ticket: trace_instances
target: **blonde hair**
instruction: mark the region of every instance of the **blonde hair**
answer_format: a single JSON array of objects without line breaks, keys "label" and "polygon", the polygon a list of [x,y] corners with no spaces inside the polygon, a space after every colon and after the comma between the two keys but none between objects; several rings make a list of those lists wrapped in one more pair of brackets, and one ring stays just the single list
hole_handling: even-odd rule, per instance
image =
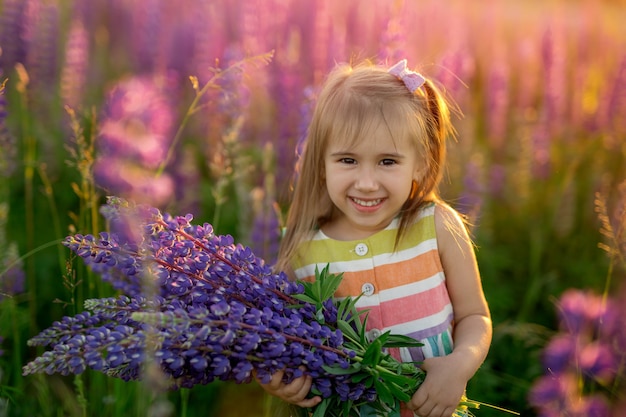
[{"label": "blonde hair", "polygon": [[428,80],[414,93],[410,92],[401,80],[389,73],[385,68],[366,62],[353,66],[345,64],[337,66],[329,75],[318,97],[301,158],[296,169],[297,176],[292,202],[286,218],[286,232],[281,245],[277,266],[281,270],[290,271],[289,264],[302,242],[310,237],[312,232],[332,220],[336,210],[326,189],[324,157],[330,140],[341,140],[351,144],[360,140],[379,124],[384,122],[393,138],[410,138],[425,165],[414,191],[401,209],[401,216],[396,245],[408,226],[412,223],[424,202],[438,200],[437,188],[442,174],[442,167],[445,157],[445,143],[447,136],[455,134],[450,119],[449,106],[437,88]]}]

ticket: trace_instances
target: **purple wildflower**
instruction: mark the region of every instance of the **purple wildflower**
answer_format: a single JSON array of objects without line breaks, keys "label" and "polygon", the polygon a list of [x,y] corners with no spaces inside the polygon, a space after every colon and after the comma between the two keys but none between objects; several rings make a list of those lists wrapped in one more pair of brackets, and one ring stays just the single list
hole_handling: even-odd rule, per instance
[{"label": "purple wildflower", "polygon": [[[610,403],[623,399],[623,390],[625,381],[624,366],[626,359],[622,336],[626,317],[626,310],[610,298],[606,299],[588,292],[569,290],[562,295],[559,305],[560,332],[549,342],[544,351],[543,361],[548,373],[536,382],[529,393],[529,401],[543,416],[565,411],[572,416],[610,416]],[[593,392],[598,394],[588,395]]]},{"label": "purple wildflower", "polygon": [[578,343],[577,338],[567,334],[554,337],[546,347],[543,356],[543,362],[546,368],[552,373],[558,374],[564,372],[576,357],[576,351]]},{"label": "purple wildflower", "polygon": [[[220,87],[218,103],[218,107],[219,113],[225,115],[231,124],[240,117],[245,114],[250,102],[250,92],[243,79],[243,70],[235,68],[229,71],[222,77],[218,81]],[[238,48],[231,46],[225,50],[223,60],[227,65],[231,65],[245,58]]]},{"label": "purple wildflower", "polygon": [[164,43],[163,35],[166,31],[166,22],[163,18],[164,9],[163,11],[164,2],[160,0],[148,0],[140,2],[136,2],[132,4],[131,16],[133,20],[132,43],[132,54],[136,62],[136,67],[140,73],[151,73],[159,69],[159,54],[168,49],[162,47]]},{"label": "purple wildflower", "polygon": [[0,155],[0,301],[4,297],[22,293],[24,289],[25,275],[20,257],[15,243],[7,241],[6,233],[6,229],[8,218],[9,206],[6,200],[8,194],[7,183],[15,168],[14,162],[17,154],[17,149],[14,137],[10,133],[6,125],[7,105],[4,94],[5,90],[4,81],[1,79],[2,71],[0,71],[0,147],[3,151]]},{"label": "purple wildflower", "polygon": [[381,49],[378,54],[381,61],[387,62],[391,65],[406,57],[406,53],[404,48],[407,43],[406,35],[406,31],[403,25],[402,13],[398,13],[397,15],[389,19],[387,26],[381,36],[380,47]]},{"label": "purple wildflower", "polygon": [[75,109],[81,103],[86,82],[89,50],[89,39],[88,34],[82,22],[77,19],[71,24],[65,49],[65,61],[61,75],[61,95],[65,104]]},{"label": "purple wildflower", "polygon": [[[127,236],[103,233],[98,236],[73,235],[67,238],[64,244],[80,256],[97,272],[128,294],[112,298],[87,300],[84,311],[73,317],[65,317],[30,340],[29,345],[48,346],[48,350],[22,368],[25,375],[40,372],[67,374],[79,374],[90,368],[124,380],[137,380],[146,357],[152,357],[167,376],[171,388],[186,387],[221,380],[246,383],[251,381],[253,372],[266,383],[277,370],[285,370],[285,382],[305,374],[313,377],[313,389],[325,398],[333,396],[338,401],[375,401],[377,393],[371,384],[353,382],[348,371],[356,352],[344,346],[344,334],[338,330],[338,307],[329,299],[318,306],[299,300],[297,295],[304,295],[305,287],[300,283],[291,281],[284,273],[276,273],[248,248],[234,243],[232,237],[215,235],[210,224],[192,225],[192,215],[175,217],[148,206],[132,206],[124,200],[112,198],[103,212],[112,223],[132,218],[141,226],[144,234]],[[137,283],[137,276],[152,280],[159,291],[155,296],[146,296]],[[407,381],[416,381],[421,372],[415,367]],[[394,380],[402,376],[393,372]]]},{"label": "purple wildflower", "polygon": [[24,0],[7,0],[2,2],[2,7],[0,15],[0,45],[3,47],[0,55],[0,68],[7,72],[13,68],[16,63],[24,61],[25,51],[24,44],[21,35],[20,35],[25,4]]},{"label": "purple wildflower", "polygon": [[39,0],[27,0],[24,11],[24,17],[21,35],[26,51],[25,66],[29,73],[30,79],[35,90],[50,92],[57,78],[57,59],[59,23],[59,10],[56,2],[43,2]]},{"label": "purple wildflower", "polygon": [[541,53],[543,61],[543,69],[546,77],[544,89],[543,118],[549,136],[557,135],[561,133],[563,126],[563,121],[566,115],[567,96],[566,79],[565,75],[567,62],[565,40],[556,27],[550,27],[545,32],[542,41],[542,48]]},{"label": "purple wildflower", "polygon": [[165,159],[172,140],[173,112],[171,104],[165,95],[164,89],[158,85],[156,79],[137,77],[117,84],[115,88],[109,92],[107,102],[99,125],[97,142],[98,156],[94,165],[94,177],[97,184],[111,193],[159,206],[168,202],[174,191],[174,182],[166,172],[157,176],[157,168]]},{"label": "purple wildflower", "polygon": [[2,72],[0,69],[0,148],[2,151],[0,154],[0,178],[6,179],[6,178],[10,177],[15,170],[15,162],[17,158],[17,144],[15,138],[9,131],[6,122],[8,114],[7,109],[7,103],[5,93],[5,81],[2,76]]},{"label": "purple wildflower", "polygon": [[626,132],[626,124],[625,124],[622,116],[626,110],[626,89],[624,85],[626,82],[626,55],[624,55],[621,60],[616,76],[614,77],[613,88],[609,95],[606,118],[610,130],[621,133]]},{"label": "purple wildflower", "polygon": [[269,263],[273,264],[277,259],[279,244],[281,236],[281,228],[278,215],[278,209],[277,205],[266,198],[261,198],[258,204],[254,204],[259,208],[255,212],[250,238],[252,247],[258,255]]},{"label": "purple wildflower", "polygon": [[507,122],[510,96],[509,89],[509,67],[505,60],[499,60],[490,65],[489,70],[486,92],[487,96],[487,129],[489,138],[496,152],[501,151],[507,137]]},{"label": "purple wildflower", "polygon": [[481,172],[483,168],[480,159],[475,158],[470,160],[466,166],[466,172],[463,179],[463,190],[458,203],[459,210],[465,214],[469,215],[474,219],[480,211],[483,203],[483,198],[485,191],[483,181],[481,180],[482,174]]}]

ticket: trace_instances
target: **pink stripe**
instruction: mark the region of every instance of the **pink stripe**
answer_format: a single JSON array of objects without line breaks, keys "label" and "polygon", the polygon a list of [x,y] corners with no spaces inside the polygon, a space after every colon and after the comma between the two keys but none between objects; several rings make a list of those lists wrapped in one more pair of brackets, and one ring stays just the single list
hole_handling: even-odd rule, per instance
[{"label": "pink stripe", "polygon": [[383,302],[380,306],[384,327],[387,327],[431,316],[440,312],[446,305],[451,304],[444,281],[436,287],[421,293],[407,295],[407,296]]}]

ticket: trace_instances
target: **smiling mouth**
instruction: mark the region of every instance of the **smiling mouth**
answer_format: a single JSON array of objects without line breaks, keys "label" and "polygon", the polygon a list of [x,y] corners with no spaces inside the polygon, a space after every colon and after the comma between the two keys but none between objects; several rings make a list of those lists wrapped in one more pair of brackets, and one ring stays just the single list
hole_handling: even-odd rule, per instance
[{"label": "smiling mouth", "polygon": [[366,207],[371,207],[375,206],[379,204],[384,200],[382,199],[366,200],[362,200],[357,198],[351,197],[351,200],[355,203],[361,206]]}]

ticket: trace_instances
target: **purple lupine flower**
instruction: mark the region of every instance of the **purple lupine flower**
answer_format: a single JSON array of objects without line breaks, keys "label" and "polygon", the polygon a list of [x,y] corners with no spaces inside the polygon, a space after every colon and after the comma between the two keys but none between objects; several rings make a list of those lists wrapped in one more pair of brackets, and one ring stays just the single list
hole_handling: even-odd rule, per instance
[{"label": "purple lupine flower", "polygon": [[68,35],[68,38],[65,49],[65,60],[61,74],[61,96],[65,104],[73,108],[77,107],[81,104],[87,77],[87,71],[89,55],[89,36],[81,20],[77,19],[72,22]]},{"label": "purple lupine flower", "polygon": [[172,106],[165,94],[165,89],[157,83],[165,80],[140,77],[136,77],[119,83],[109,92],[99,125],[96,144],[98,152],[98,156],[94,165],[94,177],[96,184],[111,193],[159,206],[168,202],[174,191],[174,182],[167,173],[157,174],[158,167],[165,161],[172,139],[173,115]]},{"label": "purple lupine flower", "polygon": [[608,403],[607,402],[606,398],[600,395],[592,395],[586,397],[582,400],[578,410],[580,417],[611,417],[611,411]]},{"label": "purple lupine flower", "polygon": [[26,51],[25,66],[34,89],[39,92],[51,92],[57,78],[58,65],[57,58],[59,31],[59,11],[57,2],[43,2],[39,0],[26,0],[23,24],[21,33]]},{"label": "purple lupine flower", "polygon": [[[138,378],[145,338],[143,322],[167,334],[156,354],[164,370],[184,386],[209,382],[215,378],[243,382],[250,381],[252,366],[263,381],[280,368],[288,368],[291,355],[304,358],[299,362],[308,365],[311,375],[322,375],[322,366],[342,363],[348,355],[339,348],[343,340],[325,326],[304,321],[313,317],[315,308],[303,304],[299,309],[286,308],[296,301],[287,295],[301,292],[299,284],[289,281],[285,274],[275,274],[247,248],[233,244],[231,237],[214,235],[209,225],[193,226],[191,216],[175,218],[152,209],[146,209],[134,218],[148,217],[144,224],[145,240],[139,248],[120,241],[116,236],[102,233],[100,237],[76,235],[68,238],[66,244],[93,267],[99,265],[103,271],[127,269],[131,258],[137,271],[125,272],[131,275],[151,273],[160,285],[161,294],[152,302],[135,292],[134,296],[90,301],[86,306],[89,311],[72,318],[67,317],[33,339],[32,344],[51,345],[51,350],[25,367],[25,373],[38,372],[81,373],[88,367],[128,380]],[[309,348],[289,353],[288,339]],[[126,206],[112,206],[108,214],[130,212]],[[306,333],[307,339],[295,335],[302,330]],[[236,364],[232,359],[233,353],[240,359]],[[335,355],[323,355],[327,349]],[[258,337],[251,345],[251,337]],[[258,347],[254,354],[249,350]]]},{"label": "purple lupine flower", "polygon": [[550,27],[545,32],[543,36],[541,53],[543,66],[543,72],[545,76],[543,111],[542,117],[547,129],[547,134],[551,136],[559,135],[563,128],[563,124],[566,113],[567,98],[566,95],[566,68],[567,64],[566,53],[566,46],[563,36],[559,34],[558,28]]},{"label": "purple lupine flower", "polygon": [[[279,220],[277,204],[269,198],[266,198],[266,192],[258,188],[253,194],[254,218],[250,234],[251,248],[263,259],[270,264],[274,264],[277,259],[281,234],[281,226]],[[265,177],[267,182],[267,177],[274,178],[270,175]]]},{"label": "purple lupine flower", "polygon": [[575,290],[568,290],[562,294],[558,304],[558,313],[561,328],[573,335],[577,335],[586,331],[591,321],[598,319],[598,304],[603,302],[600,298],[594,295]]},{"label": "purple lupine flower", "polygon": [[404,49],[407,41],[406,36],[406,30],[403,25],[402,15],[399,14],[389,19],[387,26],[381,37],[380,44],[380,50],[378,54],[379,58],[382,62],[387,62],[390,66],[402,59],[406,58],[406,53]]},{"label": "purple lupine flower", "polygon": [[475,76],[476,68],[476,59],[468,50],[469,48],[465,45],[460,45],[458,48],[443,55],[438,66],[441,69],[434,74],[435,78],[441,83],[460,106],[462,106],[470,100],[471,97],[469,89],[464,86]]},{"label": "purple lupine flower", "polygon": [[[232,69],[224,74],[218,81],[220,88],[218,102],[218,111],[225,116],[226,116],[229,122],[235,121],[245,113],[250,103],[250,92],[243,79],[243,71],[239,69]],[[225,50],[223,60],[229,66],[245,58],[243,54],[236,46],[230,46]]]},{"label": "purple lupine flower", "polygon": [[489,139],[496,152],[501,151],[507,137],[507,124],[509,105],[509,68],[507,63],[503,59],[492,63],[489,67],[486,92],[487,98],[486,110],[487,118],[487,130]]},{"label": "purple lupine flower", "polygon": [[540,179],[545,179],[549,177],[551,170],[551,136],[549,127],[545,121],[539,121],[539,122],[532,133],[531,141],[532,145],[532,172],[535,178]]},{"label": "purple lupine flower", "polygon": [[588,344],[582,348],[578,354],[578,364],[582,373],[591,377],[599,381],[611,381],[617,372],[619,364],[611,348],[604,343],[596,341]]},{"label": "purple lupine flower", "polygon": [[[216,57],[222,56],[226,41],[226,32],[227,23],[225,19],[216,13],[224,12],[222,7],[215,7],[215,0],[198,0],[193,9],[194,13],[192,17],[190,25],[194,33],[194,53],[190,60],[190,75],[196,75],[200,83],[204,84],[210,79],[211,75],[208,69],[214,67]],[[206,23],[211,21],[211,25]]]},{"label": "purple lupine flower", "polygon": [[566,334],[554,337],[546,347],[543,353],[543,363],[550,373],[559,374],[565,371],[576,357],[576,352],[579,344],[577,337]]},{"label": "purple lupine flower", "polygon": [[0,148],[2,151],[0,154],[0,300],[6,296],[12,296],[24,292],[25,274],[23,268],[23,264],[21,260],[15,243],[7,241],[6,234],[6,228],[8,219],[9,205],[5,200],[8,194],[8,190],[6,186],[9,182],[9,178],[13,173],[15,169],[15,161],[17,154],[17,150],[15,138],[11,134],[6,126],[7,110],[7,105],[4,94],[5,90],[4,82],[2,79],[2,72],[0,69]]},{"label": "purple lupine flower", "polygon": [[163,69],[158,67],[162,58],[159,56],[169,49],[164,47],[166,23],[163,17],[164,9],[163,11],[164,3],[162,0],[144,0],[144,1],[132,3],[130,12],[133,23],[133,28],[131,40],[131,45],[132,56],[136,63],[136,67],[139,73],[152,73]]},{"label": "purple lupine flower", "polygon": [[532,405],[536,407],[556,408],[563,407],[568,398],[576,395],[577,385],[576,379],[573,375],[565,374],[559,374],[555,375],[547,375],[542,377],[537,381],[529,392],[529,400]]},{"label": "purple lupine flower", "polygon": [[20,34],[25,4],[24,0],[3,0],[0,16],[0,44],[2,48],[0,56],[0,68],[7,72],[11,70],[17,62],[24,62],[25,50],[23,40]]},{"label": "purple lupine flower", "polygon": [[568,290],[562,295],[558,305],[559,325],[560,331],[548,344],[543,353],[543,362],[546,368],[546,375],[538,379],[529,392],[529,400],[541,415],[555,415],[559,412],[574,416],[587,416],[594,415],[602,417],[611,415],[611,404],[618,405],[624,398],[626,352],[623,341],[623,330],[626,323],[626,309],[611,298],[604,298],[591,293],[575,290]]},{"label": "purple lupine flower", "polygon": [[294,157],[293,149],[296,147],[296,142],[300,139],[299,134],[299,128],[301,120],[299,112],[302,98],[297,92],[305,90],[301,87],[302,81],[302,72],[297,65],[290,63],[278,63],[273,66],[274,71],[272,88],[277,108],[278,118],[281,122],[278,127],[276,147],[276,163],[277,169],[276,176],[277,180],[286,181],[278,186],[282,189],[284,184],[290,180],[293,169]]},{"label": "purple lupine flower", "polygon": [[[313,379],[313,388],[325,398],[333,396],[339,401],[376,401],[376,389],[362,381],[354,383],[348,369],[357,352],[344,346],[344,335],[338,328],[338,307],[329,299],[319,306],[298,300],[297,295],[304,295],[305,285],[289,280],[285,273],[276,273],[248,248],[234,243],[232,237],[215,235],[210,224],[192,225],[192,215],[175,217],[148,206],[132,206],[122,199],[111,198],[104,212],[110,220],[135,218],[143,230],[143,236],[122,237],[102,232],[98,237],[77,235],[67,237],[65,244],[100,272],[125,270],[132,263],[136,269],[121,274],[139,275],[153,280],[159,290],[158,294],[149,297],[127,285],[118,286],[135,293],[111,298],[86,300],[84,312],[57,321],[29,341],[30,345],[48,346],[48,350],[22,368],[25,375],[40,372],[67,374],[79,374],[90,368],[124,380],[137,380],[148,354],[167,376],[172,388],[205,384],[218,379],[246,383],[251,381],[253,372],[262,382],[267,382],[276,371],[285,369],[285,382],[308,373]],[[415,381],[421,371],[415,369],[408,380]],[[394,380],[401,376],[394,373]]]},{"label": "purple lupine flower", "polygon": [[612,84],[612,89],[609,95],[608,104],[606,112],[606,121],[610,127],[609,128],[617,134],[626,132],[626,124],[623,119],[623,115],[626,110],[626,55],[623,55],[617,73]]},{"label": "purple lupine flower", "polygon": [[5,82],[2,71],[0,69],[0,148],[2,151],[0,154],[0,178],[6,179],[12,175],[16,168],[15,162],[17,159],[17,145],[15,137],[11,133],[8,128],[6,122],[8,116],[6,96],[5,95]]},{"label": "purple lupine flower", "polygon": [[506,170],[503,165],[494,163],[490,166],[489,179],[488,181],[489,195],[493,197],[502,197],[505,190],[506,182]]},{"label": "purple lupine flower", "polygon": [[485,191],[485,187],[482,180],[481,181],[482,174],[481,172],[482,168],[477,160],[473,159],[468,162],[466,166],[466,171],[463,180],[463,188],[462,193],[459,198],[458,209],[465,214],[471,214],[473,218],[478,214],[483,203],[483,198]]}]

